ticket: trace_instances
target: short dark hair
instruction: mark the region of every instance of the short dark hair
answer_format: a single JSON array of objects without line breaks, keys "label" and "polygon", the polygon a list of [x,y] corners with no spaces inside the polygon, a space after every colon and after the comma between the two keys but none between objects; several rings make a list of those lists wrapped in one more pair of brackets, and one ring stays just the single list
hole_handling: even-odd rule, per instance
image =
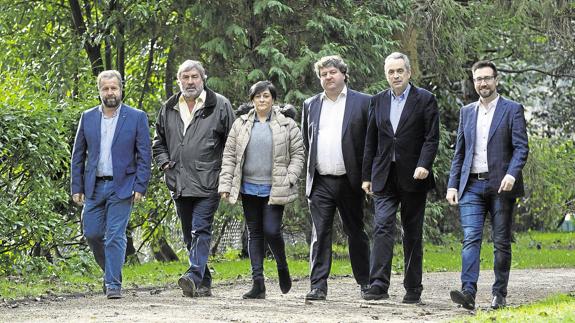
[{"label": "short dark hair", "polygon": [[276,101],[277,95],[277,91],[275,87],[271,81],[266,80],[264,81],[260,81],[252,85],[249,91],[249,100],[252,101],[254,97],[258,94],[267,90],[271,93],[273,100]]},{"label": "short dark hair", "polygon": [[334,67],[338,69],[344,76],[344,80],[347,84],[348,78],[348,66],[340,56],[336,55],[329,56],[325,56],[319,59],[314,65],[314,69],[317,77],[320,78],[320,69],[330,67]]},{"label": "short dark hair", "polygon": [[498,74],[497,69],[495,65],[492,61],[486,60],[482,60],[473,64],[472,69],[471,67],[472,72],[474,72],[478,69],[482,68],[487,67],[491,68],[494,72],[494,74],[495,78]]}]

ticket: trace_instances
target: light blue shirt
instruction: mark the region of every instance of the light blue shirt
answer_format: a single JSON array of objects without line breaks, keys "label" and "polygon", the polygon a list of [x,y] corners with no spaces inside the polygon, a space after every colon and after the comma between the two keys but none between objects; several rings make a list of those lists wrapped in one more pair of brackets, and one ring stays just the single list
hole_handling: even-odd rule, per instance
[{"label": "light blue shirt", "polygon": [[406,102],[411,86],[409,83],[404,92],[400,95],[396,97],[392,90],[391,93],[390,117],[390,119],[393,129],[394,133],[396,132],[402,112]]},{"label": "light blue shirt", "polygon": [[103,112],[101,104],[99,110],[102,115],[100,127],[101,134],[100,147],[100,153],[97,168],[96,176],[100,177],[103,176],[113,176],[112,152],[111,149],[119,114],[121,109],[121,104],[115,111],[112,117],[106,117]]},{"label": "light blue shirt", "polygon": [[[411,87],[412,86],[408,83],[407,87],[401,95],[396,96],[392,90],[391,93],[390,117],[390,119],[393,129],[395,135],[399,122],[402,113]],[[395,161],[395,149],[393,152],[392,161]]]}]

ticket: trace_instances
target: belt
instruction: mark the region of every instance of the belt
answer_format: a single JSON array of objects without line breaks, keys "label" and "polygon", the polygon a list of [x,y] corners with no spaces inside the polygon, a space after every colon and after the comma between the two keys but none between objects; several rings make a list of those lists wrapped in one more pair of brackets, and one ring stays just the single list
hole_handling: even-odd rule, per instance
[{"label": "belt", "polygon": [[488,172],[484,172],[482,173],[471,173],[469,174],[469,178],[473,178],[479,180],[488,180],[489,174]]},{"label": "belt", "polygon": [[320,176],[328,178],[337,179],[345,178],[346,176],[346,174],[341,175],[337,175],[325,174],[326,175],[319,174]]},{"label": "belt", "polygon": [[111,181],[113,180],[113,176],[99,176],[95,178],[98,180],[109,181]]}]

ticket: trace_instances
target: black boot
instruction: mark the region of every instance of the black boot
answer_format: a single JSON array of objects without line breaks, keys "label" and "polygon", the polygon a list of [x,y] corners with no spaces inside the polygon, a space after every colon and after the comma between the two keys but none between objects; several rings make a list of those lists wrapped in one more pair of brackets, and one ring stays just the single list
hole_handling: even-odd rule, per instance
[{"label": "black boot", "polygon": [[292,286],[292,281],[290,275],[288,266],[284,268],[278,268],[278,275],[280,288],[282,293],[285,294],[289,292]]},{"label": "black boot", "polygon": [[243,295],[243,299],[265,299],[265,284],[264,279],[257,279],[253,281],[252,289]]}]

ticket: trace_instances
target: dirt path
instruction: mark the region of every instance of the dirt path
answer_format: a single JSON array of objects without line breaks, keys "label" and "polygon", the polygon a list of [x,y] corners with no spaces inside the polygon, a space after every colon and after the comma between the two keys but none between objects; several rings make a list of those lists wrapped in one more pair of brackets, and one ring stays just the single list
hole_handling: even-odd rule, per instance
[{"label": "dirt path", "polygon": [[[0,322],[87,322],[214,322],[218,321],[237,322],[337,322],[392,321],[438,321],[471,313],[453,305],[449,298],[449,290],[458,286],[459,273],[424,273],[423,305],[402,305],[403,290],[401,286],[402,276],[392,276],[391,299],[383,301],[365,301],[360,298],[359,289],[352,278],[337,278],[329,281],[328,301],[322,302],[305,302],[304,296],[310,286],[307,279],[294,282],[294,288],[286,295],[281,295],[276,281],[266,281],[267,300],[242,300],[241,295],[249,289],[249,282],[244,281],[230,284],[221,284],[214,287],[214,298],[183,298],[179,289],[145,290],[126,290],[123,299],[110,301],[101,294],[36,301],[0,306]],[[541,270],[512,270],[509,288],[508,305],[513,306],[528,303],[558,292],[575,292],[575,269],[545,269]],[[487,309],[490,301],[490,285],[494,279],[491,271],[481,272],[477,303],[480,308]]]}]

